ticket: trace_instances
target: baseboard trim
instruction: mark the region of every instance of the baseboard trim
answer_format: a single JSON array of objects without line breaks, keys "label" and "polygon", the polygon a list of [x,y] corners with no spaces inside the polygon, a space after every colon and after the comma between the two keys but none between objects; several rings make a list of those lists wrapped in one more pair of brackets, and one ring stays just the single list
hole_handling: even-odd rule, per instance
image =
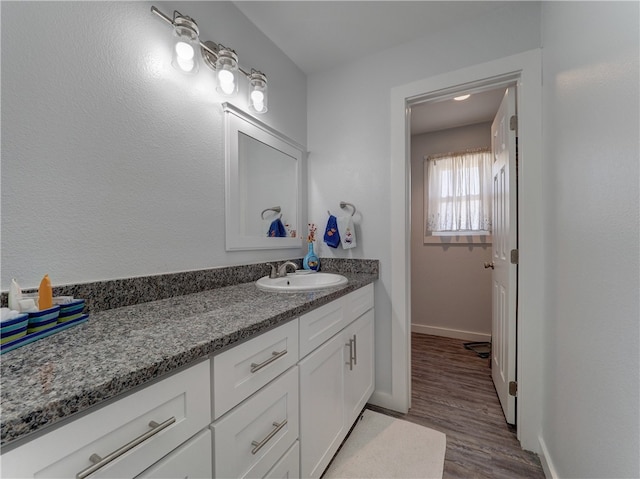
[{"label": "baseboard trim", "polygon": [[547,479],[557,479],[561,476],[559,476],[550,456],[544,440],[541,436],[538,436],[538,439],[540,447],[540,452],[539,456],[544,473]]},{"label": "baseboard trim", "polygon": [[398,400],[391,394],[387,392],[378,391],[374,391],[368,402],[373,405],[376,406],[394,411],[399,412],[404,414],[408,412],[405,408],[398,404]]},{"label": "baseboard trim", "polygon": [[491,342],[491,334],[479,333],[432,326],[421,325],[413,323],[411,327],[412,332],[450,338],[480,342]]}]

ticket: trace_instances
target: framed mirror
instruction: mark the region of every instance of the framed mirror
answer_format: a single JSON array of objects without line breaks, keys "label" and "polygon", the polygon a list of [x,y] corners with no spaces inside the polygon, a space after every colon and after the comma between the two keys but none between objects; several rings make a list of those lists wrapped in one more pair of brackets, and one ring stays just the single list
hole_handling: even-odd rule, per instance
[{"label": "framed mirror", "polygon": [[226,250],[243,250],[301,248],[306,231],[303,215],[303,202],[302,197],[304,162],[306,158],[305,148],[229,103],[223,103],[225,119],[225,204]]}]

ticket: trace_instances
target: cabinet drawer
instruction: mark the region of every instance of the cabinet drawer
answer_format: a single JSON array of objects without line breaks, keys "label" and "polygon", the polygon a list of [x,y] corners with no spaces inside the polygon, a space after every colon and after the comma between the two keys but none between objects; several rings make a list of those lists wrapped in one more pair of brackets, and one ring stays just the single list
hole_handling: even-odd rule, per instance
[{"label": "cabinet drawer", "polygon": [[213,416],[215,420],[295,364],[298,358],[298,320],[295,319],[246,342],[213,357],[212,363],[213,387]]},{"label": "cabinet drawer", "polygon": [[367,311],[374,307],[374,289],[372,283],[349,294],[304,315],[299,319],[300,351],[300,358],[303,358]]},{"label": "cabinet drawer", "polygon": [[300,319],[299,332],[300,330],[300,358],[304,357],[344,328],[349,322],[345,314],[345,309],[344,305],[347,297],[343,297],[334,301],[308,313],[303,315]]},{"label": "cabinet drawer", "polygon": [[290,449],[267,474],[263,479],[295,479],[300,478],[300,474],[299,441],[296,441]]},{"label": "cabinet drawer", "polygon": [[212,472],[212,448],[211,431],[207,428],[196,436],[162,459],[142,474],[136,477],[139,479],[168,479],[183,478],[187,479],[208,478],[213,477]]},{"label": "cabinet drawer", "polygon": [[214,442],[214,477],[225,478],[263,478],[298,438],[298,367],[294,367],[213,424]]},{"label": "cabinet drawer", "polygon": [[346,314],[350,321],[354,320],[360,317],[360,316],[374,307],[374,287],[372,283],[353,292],[346,296],[347,301],[345,307],[347,311]]},{"label": "cabinet drawer", "polygon": [[[210,422],[211,414],[210,403],[209,362],[206,361],[160,381],[65,425],[26,444],[2,455],[2,472],[4,477],[32,477],[41,478],[74,477],[94,464],[89,458],[94,454],[104,457],[153,430],[157,431],[89,476],[92,479],[102,477],[133,477],[143,471],[201,430]],[[161,425],[169,424],[163,428],[150,426],[151,420]]]}]

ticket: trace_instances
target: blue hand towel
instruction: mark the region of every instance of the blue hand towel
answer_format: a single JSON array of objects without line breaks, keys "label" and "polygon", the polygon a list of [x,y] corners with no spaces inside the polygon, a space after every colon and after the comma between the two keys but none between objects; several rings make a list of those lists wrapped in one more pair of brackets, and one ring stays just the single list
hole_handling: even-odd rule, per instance
[{"label": "blue hand towel", "polygon": [[270,237],[287,237],[286,229],[280,219],[281,218],[276,218],[271,224],[269,228],[268,235]]},{"label": "blue hand towel", "polygon": [[337,248],[340,243],[340,236],[338,230],[337,219],[333,214],[329,217],[324,235],[324,242],[329,246],[333,248]]}]

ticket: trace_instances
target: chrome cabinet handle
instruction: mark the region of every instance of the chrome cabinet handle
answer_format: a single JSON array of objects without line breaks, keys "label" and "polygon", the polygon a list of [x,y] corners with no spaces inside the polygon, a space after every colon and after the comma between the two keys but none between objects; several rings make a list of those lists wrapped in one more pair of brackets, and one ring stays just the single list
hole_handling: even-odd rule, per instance
[{"label": "chrome cabinet handle", "polygon": [[357,365],[357,337],[354,333],[353,338],[353,359],[354,365]]},{"label": "chrome cabinet handle", "polygon": [[254,373],[258,371],[279,358],[288,353],[286,349],[279,352],[273,351],[271,357],[259,364],[251,363],[251,368],[249,372]]},{"label": "chrome cabinet handle", "polygon": [[255,447],[250,451],[254,456],[262,447],[268,443],[270,439],[274,437],[287,423],[287,418],[280,423],[274,422],[272,423],[275,428],[263,439],[260,441],[252,441],[251,445]]},{"label": "chrome cabinet handle", "polygon": [[141,435],[102,458],[97,454],[92,454],[89,459],[93,464],[76,474],[76,479],[83,479],[92,474],[138,445],[145,441],[176,422],[176,417],[172,417],[159,424],[154,421],[150,421],[149,425],[152,429]]},{"label": "chrome cabinet handle", "polygon": [[349,339],[349,342],[344,345],[349,347],[349,362],[344,363],[349,365],[349,371],[353,370],[353,339]]}]

